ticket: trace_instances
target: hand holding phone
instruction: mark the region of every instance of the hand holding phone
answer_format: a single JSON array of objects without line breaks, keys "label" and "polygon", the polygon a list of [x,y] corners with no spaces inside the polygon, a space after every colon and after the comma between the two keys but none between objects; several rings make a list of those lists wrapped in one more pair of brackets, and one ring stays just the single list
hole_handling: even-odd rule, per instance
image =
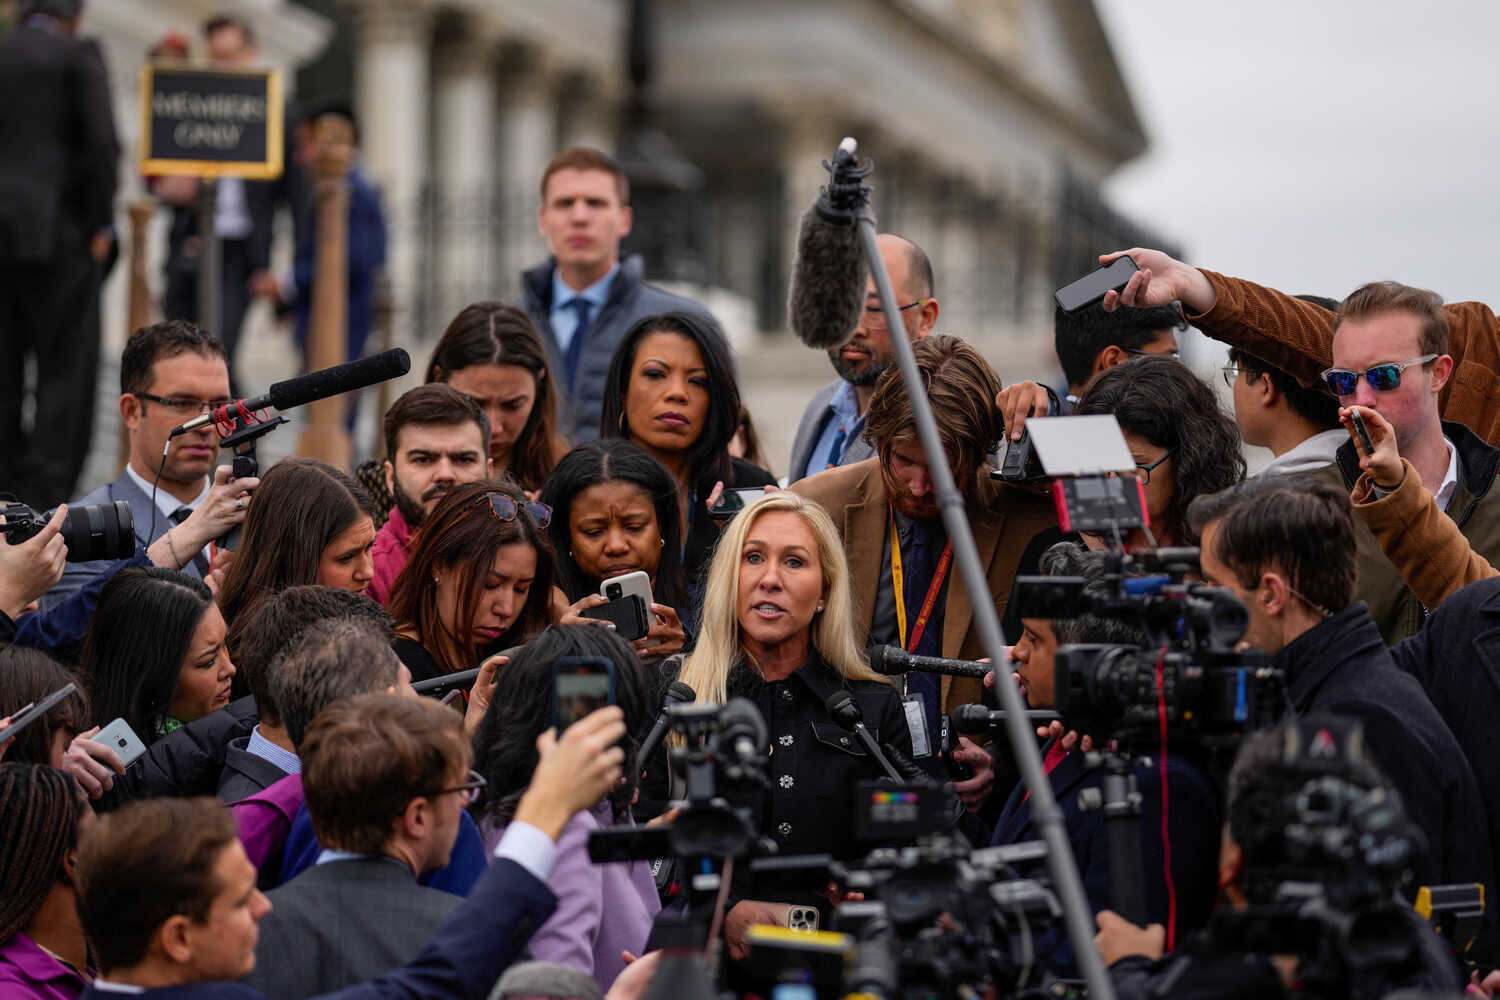
[{"label": "hand holding phone", "polygon": [[1393,428],[1378,411],[1367,407],[1350,406],[1339,409],[1339,418],[1354,439],[1360,467],[1368,473],[1375,485],[1386,490],[1394,490],[1404,480],[1405,470],[1397,446]]},{"label": "hand holding phone", "polygon": [[1059,308],[1068,313],[1075,312],[1102,301],[1108,291],[1121,291],[1138,269],[1134,260],[1128,253],[1056,290],[1054,297]]},{"label": "hand holding phone", "polygon": [[615,704],[614,663],[602,657],[560,657],[553,667],[553,724],[560,735],[567,727],[598,709]]},{"label": "hand holding phone", "polygon": [[50,694],[39,704],[31,703],[12,713],[9,724],[0,732],[0,745],[6,744],[20,733],[27,726],[46,715],[53,707],[76,690],[76,685],[71,682]]}]

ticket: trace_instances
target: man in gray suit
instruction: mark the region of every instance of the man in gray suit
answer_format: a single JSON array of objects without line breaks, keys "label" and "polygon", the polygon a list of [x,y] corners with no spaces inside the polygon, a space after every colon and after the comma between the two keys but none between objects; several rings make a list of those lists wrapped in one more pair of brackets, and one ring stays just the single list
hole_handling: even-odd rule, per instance
[{"label": "man in gray suit", "polygon": [[324,847],[316,865],[267,895],[273,908],[260,922],[254,972],[244,981],[270,997],[294,1000],[334,991],[375,977],[413,960],[462,899],[457,895],[418,885],[416,877],[447,865],[463,813],[482,785],[469,769],[470,753],[459,714],[433,700],[370,694],[341,699],[321,711],[300,742],[306,802],[317,838]]},{"label": "man in gray suit", "polygon": [[[169,439],[172,429],[229,399],[230,387],[223,345],[214,335],[187,321],[168,321],[141,328],[130,337],[121,356],[119,411],[129,437],[129,461],[118,479],[93,491],[71,506],[127,501],[132,511],[135,532],[142,548],[147,548],[202,507],[216,488],[215,500],[230,505],[222,514],[230,520],[242,519],[258,479],[247,478],[216,486],[212,478],[219,449],[212,425]],[[61,581],[42,599],[43,608],[52,607],[80,589],[110,564],[106,562],[69,562]],[[207,577],[215,550],[212,543],[200,548],[176,553],[181,570],[199,578]]]},{"label": "man in gray suit", "polygon": [[[873,449],[863,438],[865,415],[880,375],[895,362],[888,320],[883,316],[872,277],[868,283],[864,318],[848,343],[829,351],[829,360],[840,378],[817,391],[800,420],[794,440],[787,482],[791,483],[829,468],[855,463],[873,456]],[[902,312],[901,318],[907,338],[914,343],[932,332],[941,308],[934,294],[934,278],[929,258],[915,243],[892,233],[878,236],[881,255]]]},{"label": "man in gray suit", "polygon": [[599,437],[604,385],[614,350],[628,329],[643,317],[678,311],[709,315],[703,306],[645,282],[641,256],[620,257],[620,246],[633,224],[627,177],[616,163],[600,150],[577,146],[557,154],[547,166],[542,177],[538,226],[552,253],[549,259],[523,272],[521,305],[530,316],[547,348],[550,366],[570,408],[563,422],[575,444]]}]

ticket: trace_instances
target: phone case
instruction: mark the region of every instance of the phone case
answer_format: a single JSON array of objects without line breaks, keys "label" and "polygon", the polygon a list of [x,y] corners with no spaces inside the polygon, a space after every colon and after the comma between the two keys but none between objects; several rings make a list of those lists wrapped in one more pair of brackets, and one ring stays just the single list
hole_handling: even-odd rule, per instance
[{"label": "phone case", "polygon": [[[643,571],[634,572],[606,579],[601,584],[599,594],[611,600],[634,594],[642,599],[647,609],[647,629],[649,630],[651,619],[650,605],[654,599],[652,594],[649,574]],[[661,640],[652,640],[647,643],[648,648],[660,645]],[[618,592],[613,591],[614,586],[620,587]]]},{"label": "phone case", "polygon": [[123,718],[117,718],[102,729],[90,740],[111,747],[120,758],[122,763],[127,767],[144,754],[147,748]]},{"label": "phone case", "polygon": [[647,605],[637,594],[629,594],[597,607],[580,611],[581,616],[612,622],[616,627],[617,634],[629,642],[644,637],[649,629]]}]

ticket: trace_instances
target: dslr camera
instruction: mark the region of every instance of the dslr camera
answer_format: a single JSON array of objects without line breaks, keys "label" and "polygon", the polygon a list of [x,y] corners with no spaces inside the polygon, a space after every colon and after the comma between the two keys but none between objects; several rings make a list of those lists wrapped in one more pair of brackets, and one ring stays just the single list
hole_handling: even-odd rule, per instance
[{"label": "dslr camera", "polygon": [[[61,533],[66,545],[68,562],[126,559],[134,555],[136,543],[131,506],[125,501],[118,500],[103,504],[70,507],[62,525]],[[0,514],[6,518],[0,529],[9,544],[16,546],[37,535],[55,515],[56,508],[39,514],[27,505],[12,499],[0,498]]]}]

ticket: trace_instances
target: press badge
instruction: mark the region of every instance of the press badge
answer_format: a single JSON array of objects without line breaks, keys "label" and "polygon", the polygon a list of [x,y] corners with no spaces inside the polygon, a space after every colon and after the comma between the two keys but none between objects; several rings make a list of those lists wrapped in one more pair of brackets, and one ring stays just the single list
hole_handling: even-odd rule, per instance
[{"label": "press badge", "polygon": [[927,727],[927,718],[924,703],[920,695],[912,695],[902,698],[903,707],[911,737],[914,759],[932,755],[931,741]]}]

